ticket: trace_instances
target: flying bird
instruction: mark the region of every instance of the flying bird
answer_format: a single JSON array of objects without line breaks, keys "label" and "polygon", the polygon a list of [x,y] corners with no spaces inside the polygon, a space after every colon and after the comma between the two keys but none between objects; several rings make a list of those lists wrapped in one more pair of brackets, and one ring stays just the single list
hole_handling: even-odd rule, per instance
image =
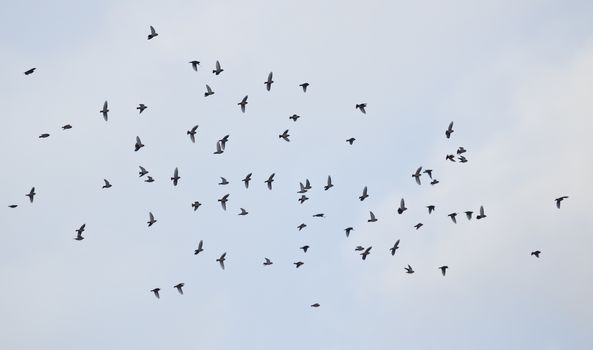
[{"label": "flying bird", "polygon": [[399,249],[399,245],[400,241],[399,238],[395,243],[393,247],[389,249],[391,251],[391,255],[394,256],[397,249]]},{"label": "flying bird", "polygon": [[294,114],[288,118],[292,120],[295,122],[298,121],[296,120],[300,118],[300,116],[299,115]]},{"label": "flying bird", "polygon": [[307,226],[307,225],[303,223],[297,226],[297,227],[299,231],[300,231]]},{"label": "flying bird", "polygon": [[145,182],[150,183],[154,182],[154,180],[152,176],[147,176],[147,180],[146,178]]},{"label": "flying bird", "polygon": [[174,173],[173,177],[170,178],[173,183],[174,186],[177,186],[178,182],[180,178],[178,175],[178,168],[176,167],[174,171]]},{"label": "flying bird", "polygon": [[102,114],[105,121],[108,121],[108,111],[109,113],[108,105],[108,101],[106,100],[103,105],[102,111],[101,109],[100,112]]},{"label": "flying bird", "polygon": [[199,61],[195,60],[189,62],[192,66],[193,70],[197,72],[198,68],[198,66],[200,63]]},{"label": "flying bird", "polygon": [[214,93],[211,88],[207,83],[206,85],[206,90],[208,90],[204,93],[204,97],[207,97],[214,94]]},{"label": "flying bird", "polygon": [[225,135],[224,137],[217,141],[220,143],[220,144],[223,151],[225,150],[226,143],[228,142],[230,135]]},{"label": "flying bird", "polygon": [[312,188],[309,180],[307,179],[306,179],[304,188],[307,190],[310,190]]},{"label": "flying bird", "polygon": [[418,185],[421,185],[420,176],[421,176],[422,166],[420,166],[413,175],[411,176],[415,178],[415,180]]},{"label": "flying bird", "polygon": [[349,237],[350,233],[355,229],[352,227],[348,227],[344,229],[345,233],[346,233],[346,237]]},{"label": "flying bird", "polygon": [[82,224],[79,229],[75,230],[76,233],[77,231],[77,235],[74,239],[79,241],[84,239],[84,236],[83,238],[82,234],[85,230],[86,224]]},{"label": "flying bird", "polygon": [[220,265],[223,270],[225,269],[225,267],[224,263],[226,259],[226,252],[224,252],[217,260],[216,258],[217,263],[218,261]]},{"label": "flying bird", "polygon": [[541,251],[537,250],[532,252],[531,251],[531,255],[537,257],[535,258],[539,258],[539,257],[541,253]]},{"label": "flying bird", "polygon": [[230,194],[226,194],[221,198],[217,200],[220,202],[223,209],[224,210],[226,211],[226,204],[228,200],[228,198]]},{"label": "flying bird", "polygon": [[431,181],[430,185],[431,183],[431,185],[435,185],[439,183],[440,182],[436,179],[433,179],[435,180]]},{"label": "flying bird", "polygon": [[139,175],[139,177],[141,177],[149,173],[144,167],[140,166],[139,165],[140,170]]},{"label": "flying bird", "polygon": [[448,214],[448,215],[455,224],[457,223],[456,218],[457,213],[453,212],[455,213]]},{"label": "flying bird", "polygon": [[453,154],[450,154],[446,155],[446,160],[448,160],[452,162],[455,162],[455,159]]},{"label": "flying bird", "polygon": [[303,246],[298,249],[302,249],[304,252],[305,254],[309,248],[309,245],[305,245]]},{"label": "flying bird", "polygon": [[219,177],[221,178],[221,182],[217,184],[220,185],[226,185],[230,183],[226,180],[227,179],[223,177]]},{"label": "flying bird", "polygon": [[174,286],[174,288],[176,288],[180,295],[183,295],[183,291],[182,288],[184,287],[184,283],[180,283]]},{"label": "flying bird", "polygon": [[44,133],[40,135],[39,138],[46,138],[50,136],[50,134],[46,133]]},{"label": "flying bird", "polygon": [[153,225],[153,224],[157,222],[157,220],[155,220],[154,216],[151,211],[150,213],[149,211],[149,221],[147,222],[148,226],[149,227]]},{"label": "flying bird", "polygon": [[106,179],[104,179],[104,185],[102,187],[103,189],[107,189],[112,187],[111,183]]},{"label": "flying bird", "polygon": [[160,295],[159,294],[160,288],[156,288],[149,291],[153,293],[154,293],[155,297],[158,299],[160,299]]},{"label": "flying bird", "polygon": [[467,150],[463,147],[459,147],[456,153],[459,155],[465,153],[466,151]]},{"label": "flying bird", "polygon": [[300,261],[293,263],[296,267],[297,268],[298,268],[304,264],[304,262]]},{"label": "flying bird", "polygon": [[325,214],[323,213],[316,213],[318,214],[314,214],[313,217],[324,218],[325,218]]},{"label": "flying bird", "polygon": [[319,303],[315,303],[310,306],[316,308],[320,307],[320,304]]},{"label": "flying bird", "polygon": [[472,219],[473,211],[465,211],[465,212],[467,219],[467,220],[471,220]]},{"label": "flying bird", "polygon": [[407,208],[405,206],[405,201],[403,197],[400,201],[400,205],[398,209],[397,208],[397,213],[401,215],[403,212],[407,210]]},{"label": "flying bird", "polygon": [[135,108],[138,110],[139,110],[139,114],[141,114],[146,108],[147,110],[147,106],[141,103],[140,103],[138,107]]},{"label": "flying bird", "polygon": [[283,133],[279,135],[279,138],[281,138],[288,142],[290,141],[289,137],[290,135],[288,134],[289,130],[287,128]]},{"label": "flying bird", "polygon": [[433,205],[429,205],[428,207],[427,205],[428,211],[429,215],[430,214],[435,210],[435,206]]},{"label": "flying bird", "polygon": [[62,126],[62,130],[67,130],[72,129],[72,126],[69,124],[65,124],[67,125]]},{"label": "flying bird", "polygon": [[302,205],[306,200],[310,199],[305,195],[303,194],[298,200]]},{"label": "flying bird", "polygon": [[438,268],[440,269],[443,276],[443,278],[446,274],[446,270],[448,269],[448,266],[442,266]]},{"label": "flying bird", "polygon": [[158,34],[155,30],[153,26],[150,26],[150,34],[148,36],[148,40],[150,40],[155,37],[159,35]]},{"label": "flying bird", "polygon": [[36,69],[37,68],[32,68],[24,72],[25,75],[29,75],[33,73]]},{"label": "flying bird", "polygon": [[417,230],[424,225],[421,223],[417,223],[419,224],[414,225],[415,229]]},{"label": "flying bird", "polygon": [[362,260],[366,260],[366,258],[370,253],[371,248],[372,250],[372,246],[370,246],[367,248],[361,253],[359,254],[362,256]]},{"label": "flying bird", "polygon": [[271,90],[271,87],[274,82],[272,79],[273,79],[273,72],[270,72],[267,78],[267,81],[263,83],[266,85],[267,92]]},{"label": "flying bird", "polygon": [[203,240],[199,240],[201,241],[198,244],[198,248],[194,251],[194,255],[197,255],[204,250],[203,247]]},{"label": "flying bird", "polygon": [[202,204],[198,201],[196,201],[191,204],[193,205],[191,205],[195,212],[201,205]]},{"label": "flying bird", "polygon": [[569,196],[562,196],[560,197],[555,199],[556,205],[556,206],[559,210],[561,207],[561,202],[564,200],[569,198]]},{"label": "flying bird", "polygon": [[296,192],[299,194],[302,194],[307,192],[307,190],[305,186],[301,181],[299,184],[300,190]]},{"label": "flying bird", "polygon": [[432,181],[432,169],[426,169],[422,172],[425,173],[426,173]]},{"label": "flying bird", "polygon": [[357,246],[355,249],[355,251],[363,251],[365,248],[361,246]]},{"label": "flying bird", "polygon": [[218,60],[217,59],[215,66],[215,70],[211,71],[216,75],[220,75],[219,74],[224,71],[224,69],[222,69],[220,64]]},{"label": "flying bird", "polygon": [[368,194],[367,187],[366,185],[363,189],[362,195],[360,197],[359,195],[359,200],[361,201],[365,201],[363,200],[365,199],[369,196]]},{"label": "flying bird", "polygon": [[369,222],[374,222],[378,221],[375,216],[373,212],[371,210],[370,213],[370,219],[366,220]]},{"label": "flying bird", "polygon": [[136,152],[142,148],[143,146],[144,148],[144,144],[142,144],[141,139],[137,136],[136,135],[135,152]]},{"label": "flying bird", "polygon": [[18,205],[14,204],[12,204],[7,207],[12,208],[13,208],[13,209],[18,207]]},{"label": "flying bird", "polygon": [[241,181],[243,181],[246,189],[249,187],[249,182],[251,181],[252,173],[250,173]]},{"label": "flying bird", "polygon": [[307,91],[307,89],[310,84],[306,82],[301,84],[298,86],[302,87],[304,93],[308,92]]},{"label": "flying bird", "polygon": [[245,113],[246,105],[248,104],[247,99],[248,99],[248,95],[247,95],[241,100],[242,101],[237,104],[240,105],[242,113]]},{"label": "flying bird", "polygon": [[212,153],[215,154],[222,154],[224,151],[223,152],[222,147],[220,141],[217,141],[216,146],[216,151]]},{"label": "flying bird", "polygon": [[445,132],[446,137],[448,140],[453,132],[454,132],[453,127],[454,122],[452,120],[449,125],[446,131]]},{"label": "flying bird", "polygon": [[187,135],[189,135],[192,142],[193,143],[195,143],[195,137],[197,130],[199,126],[200,125],[196,125],[191,128],[191,129],[187,131]]},{"label": "flying bird", "polygon": [[353,137],[350,138],[345,141],[351,145],[353,144],[353,143],[356,139]]},{"label": "flying bird", "polygon": [[367,105],[366,103],[362,103],[360,104],[356,104],[355,108],[360,110],[363,114],[366,114],[366,109]]},{"label": "flying bird", "polygon": [[331,176],[328,175],[327,182],[328,183],[324,186],[324,190],[326,191],[330,189],[330,188],[334,186],[332,183]]},{"label": "flying bird", "polygon": [[244,216],[248,214],[248,213],[244,208],[240,208],[241,212],[237,215]]},{"label": "flying bird", "polygon": [[29,197],[30,202],[33,203],[34,197],[36,195],[35,191],[35,187],[32,187],[30,191],[26,196]]},{"label": "flying bird", "polygon": [[274,174],[273,172],[265,182],[266,183],[269,190],[272,190],[272,184],[274,181],[275,172]]},{"label": "flying bird", "polygon": [[268,266],[273,264],[273,263],[269,258],[265,258],[265,260],[263,264],[264,266]]},{"label": "flying bird", "polygon": [[468,161],[466,157],[462,156],[459,156],[458,159],[461,163],[466,163]]},{"label": "flying bird", "polygon": [[479,210],[479,215],[476,216],[476,219],[480,220],[481,219],[488,217],[485,215],[484,208],[482,205]]},{"label": "flying bird", "polygon": [[414,272],[414,271],[410,265],[408,263],[408,266],[404,268],[406,271],[406,273],[411,274],[415,273]]}]

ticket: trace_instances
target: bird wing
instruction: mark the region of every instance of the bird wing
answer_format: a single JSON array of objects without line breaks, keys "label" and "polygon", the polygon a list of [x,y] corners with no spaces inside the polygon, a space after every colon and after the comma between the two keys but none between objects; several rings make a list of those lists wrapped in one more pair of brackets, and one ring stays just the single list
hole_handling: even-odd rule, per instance
[{"label": "bird wing", "polygon": [[190,138],[193,144],[194,142],[195,144],[195,135],[192,133],[190,133]]},{"label": "bird wing", "polygon": [[418,185],[421,185],[420,177],[419,176],[415,176],[415,180]]},{"label": "bird wing", "polygon": [[216,67],[216,70],[220,70],[221,68],[219,61],[216,61],[216,65],[215,63]]},{"label": "bird wing", "polygon": [[480,215],[483,216],[484,216],[484,209],[482,205],[480,208]]},{"label": "bird wing", "polygon": [[328,186],[332,185],[332,183],[331,176],[328,176],[327,183]]},{"label": "bird wing", "polygon": [[363,192],[362,196],[367,196],[367,186],[365,186],[363,190]]},{"label": "bird wing", "polygon": [[220,153],[222,152],[221,145],[219,141],[217,141],[216,146],[216,152]]},{"label": "bird wing", "polygon": [[370,214],[371,220],[372,220],[376,219],[374,213],[371,211],[370,210]]},{"label": "bird wing", "polygon": [[272,82],[273,76],[273,72],[270,72],[267,79],[267,83],[270,84]]},{"label": "bird wing", "polygon": [[174,177],[177,178],[178,176],[178,168],[176,167],[174,171]]},{"label": "bird wing", "polygon": [[153,26],[150,26],[150,30],[152,35],[156,34],[156,32]]},{"label": "bird wing", "polygon": [[203,246],[203,240],[200,240],[200,241],[198,245],[198,250],[202,250]]},{"label": "bird wing", "polygon": [[454,122],[453,121],[451,122],[450,123],[447,130],[450,131],[452,131],[453,126]]},{"label": "bird wing", "polygon": [[136,136],[136,144],[140,145],[141,143],[141,139],[138,137],[140,136]]},{"label": "bird wing", "polygon": [[206,88],[208,93],[212,93],[212,90],[208,84],[206,84]]},{"label": "bird wing", "polygon": [[104,179],[105,186],[109,186],[110,184],[108,180]]},{"label": "bird wing", "polygon": [[191,133],[197,132],[196,131],[199,126],[200,125],[195,125],[193,128],[192,126]]},{"label": "bird wing", "polygon": [[405,206],[405,201],[403,197],[400,201],[400,207],[402,210]]},{"label": "bird wing", "polygon": [[421,165],[416,171],[415,174],[415,176],[419,176],[421,175],[422,167]]}]

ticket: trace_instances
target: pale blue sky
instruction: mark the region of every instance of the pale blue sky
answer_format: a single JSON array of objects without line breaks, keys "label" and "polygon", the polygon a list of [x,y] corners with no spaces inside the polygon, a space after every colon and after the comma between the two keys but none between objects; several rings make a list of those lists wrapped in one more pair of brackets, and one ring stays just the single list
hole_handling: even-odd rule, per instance
[{"label": "pale blue sky", "polygon": [[[2,108],[0,211],[0,349],[117,349],[122,348],[305,349],[592,349],[593,296],[592,175],[593,3],[586,1],[457,1],[198,1],[2,2],[0,17],[0,89]],[[484,204],[489,217],[453,225],[446,214],[477,209]],[[433,169],[441,184],[417,186],[411,175],[419,165]],[[448,163],[444,156],[463,145],[468,151],[466,164]],[[298,204],[297,185],[308,177],[313,185],[308,202]],[[231,134],[225,154],[214,156],[216,139]],[[157,181],[149,185],[137,177],[138,165],[146,167]],[[372,254],[363,263],[353,247],[373,245]],[[86,222],[85,241],[76,242],[74,229]],[[109,122],[105,123],[99,112],[106,98],[110,104]],[[271,70],[276,84],[268,94],[263,83]],[[402,196],[409,209],[402,217],[394,213]],[[226,213],[216,200],[227,192],[231,194]],[[227,269],[223,272],[214,260],[227,251]],[[554,197],[570,195],[561,211],[554,207]],[[184,132],[199,123],[196,145]],[[32,206],[23,195],[36,185],[37,196]],[[181,181],[175,188],[168,179],[179,166]],[[263,182],[275,171],[274,191],[267,191]],[[321,188],[330,173],[336,187],[326,192]],[[443,132],[452,119],[456,130],[449,141]],[[132,147],[138,134],[146,147],[135,154]],[[278,133],[290,128],[291,143],[278,140]],[[246,191],[240,180],[251,171],[254,179]],[[387,251],[398,238],[402,246],[393,258]],[[237,104],[248,93],[247,113],[242,115]],[[210,73],[218,59],[225,70],[219,77]],[[186,294],[180,297],[172,286],[184,281]],[[159,222],[147,229],[148,212],[152,211]],[[145,40],[152,24],[160,34],[153,40]],[[366,116],[353,108],[360,102],[368,102]],[[366,184],[370,197],[362,203],[357,198]],[[197,257],[192,252],[202,238],[205,251]],[[187,62],[196,59],[202,62],[196,74]],[[135,108],[139,102],[150,107],[139,117]],[[378,223],[366,223],[370,209],[378,216]],[[209,84],[216,94],[204,99],[205,84]],[[304,95],[298,85],[306,80],[312,85]],[[230,186],[217,186],[220,175],[229,179]],[[197,199],[204,205],[193,213],[190,204]],[[428,217],[425,205],[436,204],[436,212]],[[275,262],[269,269],[261,265],[265,256]],[[108,190],[100,189],[106,177],[114,186]],[[417,271],[411,276],[403,272],[408,263]],[[543,252],[539,260],[528,254],[537,248]],[[160,286],[160,301],[148,291]],[[287,118],[294,113],[303,116],[295,124]],[[449,265],[445,279],[436,267]],[[250,212],[246,217],[236,216],[242,206]],[[349,136],[358,139],[352,147],[344,143]],[[317,212],[326,212],[327,219],[311,218]],[[30,67],[38,67],[34,75],[22,75]],[[292,263],[300,259],[306,264],[297,270]],[[304,221],[309,226],[299,233],[296,226]],[[312,246],[305,255],[298,248],[305,244]],[[342,230],[355,226],[349,239]],[[416,232],[412,226],[420,221],[425,225]],[[43,141],[37,136],[46,132],[52,135]],[[73,130],[59,130],[67,122]]]}]

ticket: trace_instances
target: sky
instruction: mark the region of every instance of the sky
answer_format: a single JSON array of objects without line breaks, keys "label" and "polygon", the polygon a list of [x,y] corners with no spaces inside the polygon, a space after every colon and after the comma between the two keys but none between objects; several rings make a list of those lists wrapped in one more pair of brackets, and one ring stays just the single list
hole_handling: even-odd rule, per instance
[{"label": "sky", "polygon": [[[592,204],[593,144],[593,3],[589,1],[275,1],[88,1],[3,1],[0,16],[0,88],[2,119],[0,190],[0,349],[204,348],[209,349],[394,349],[591,349],[593,345],[593,219],[588,210]],[[419,187],[411,176],[419,165],[432,170],[439,183],[431,187],[425,174]],[[309,201],[298,203],[298,183],[310,179]],[[461,213],[484,206],[487,218],[467,221]],[[466,149],[467,163],[445,161],[460,145]],[[156,179],[150,185],[137,176],[140,164]],[[217,140],[229,134],[224,154],[214,155]],[[373,246],[365,262],[353,248]],[[72,240],[81,224],[87,223],[83,241]],[[185,132],[197,124],[196,144],[192,144]],[[228,209],[224,212],[216,200],[229,193]],[[271,70],[275,81],[269,93],[263,84]],[[181,180],[175,188],[169,179],[177,166]],[[276,174],[272,192],[263,183],[272,172]],[[32,205],[24,195],[35,185],[37,195]],[[224,252],[228,253],[224,272],[215,260]],[[134,153],[135,136],[140,136],[146,147]],[[217,77],[211,72],[217,59],[225,71]],[[395,213],[402,197],[409,209],[402,215]],[[98,112],[109,100],[109,122]],[[449,140],[443,133],[451,120],[455,131]],[[394,257],[388,250],[398,238],[402,242]],[[246,114],[236,104],[249,94]],[[247,173],[254,173],[248,190],[241,181]],[[327,192],[322,189],[329,174],[335,186]],[[290,143],[277,138],[286,129],[290,129]],[[147,228],[148,212],[154,213],[157,223]],[[568,194],[559,211],[553,199]],[[369,199],[358,201],[364,186],[368,186]],[[160,35],[147,41],[150,24]],[[199,240],[204,240],[204,252],[194,256]],[[141,102],[149,107],[139,116],[135,107]],[[198,72],[191,70],[190,60],[201,61]],[[379,222],[368,223],[369,210],[375,213]],[[366,115],[353,107],[367,102]],[[460,212],[457,225],[446,214]],[[216,93],[204,99],[205,84]],[[172,287],[185,282],[183,296]],[[403,268],[410,264],[416,272],[408,276]],[[425,206],[433,204],[437,210],[429,216]],[[203,204],[196,212],[190,206],[195,200]],[[33,66],[38,69],[28,77],[22,73]],[[450,266],[444,278],[437,267]],[[161,287],[159,300],[149,290]],[[302,116],[296,123],[288,119],[293,113]],[[348,239],[343,228],[355,227]],[[218,186],[222,175],[231,184]],[[101,189],[106,178],[114,187]],[[298,85],[311,83],[305,94]],[[266,256],[275,264],[261,266]],[[539,260],[529,253],[541,250]],[[325,212],[325,220],[311,217]],[[296,270],[294,261],[306,263]],[[238,216],[241,207],[250,214]],[[309,244],[307,254],[298,248]],[[352,147],[344,140],[355,137]]]}]

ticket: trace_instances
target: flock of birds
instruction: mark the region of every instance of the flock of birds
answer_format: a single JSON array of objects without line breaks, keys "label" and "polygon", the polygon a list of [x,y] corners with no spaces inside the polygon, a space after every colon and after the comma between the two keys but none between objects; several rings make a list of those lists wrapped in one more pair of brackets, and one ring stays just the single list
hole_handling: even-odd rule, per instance
[{"label": "flock of birds", "polygon": [[[426,174],[430,181],[430,185],[435,185],[440,182],[433,176],[433,169],[423,169],[420,165],[412,175],[417,184],[421,186],[421,175]],[[463,147],[459,147],[455,154],[447,154],[445,159],[451,162],[465,163],[469,160],[463,155],[468,151]],[[302,204],[309,199],[306,194],[312,187],[310,182],[307,178],[305,183],[299,183],[299,191],[296,192],[302,196],[297,200]],[[226,135],[216,142],[216,148],[213,154],[223,154],[230,135]],[[358,245],[355,249],[364,261],[371,254],[372,246],[364,247]],[[80,241],[84,239],[83,233],[87,224],[83,224],[75,230],[76,234],[75,240]],[[191,142],[195,144],[198,125],[194,125],[187,133]],[[139,177],[146,177],[145,182],[155,182],[144,167],[140,166]],[[109,114],[109,103],[105,101],[100,112],[107,123]],[[274,82],[272,72],[270,72],[264,84],[267,91],[270,91]],[[237,103],[242,113],[245,113],[249,95],[245,95],[243,99]],[[225,212],[230,194],[226,194],[217,200]],[[177,186],[180,179],[178,168],[175,168],[171,179],[173,186]],[[450,139],[454,131],[454,123],[451,121],[444,133],[446,138]],[[400,216],[407,210],[404,198],[402,198],[396,211]],[[216,259],[222,270],[225,270],[226,251]],[[273,187],[275,173],[272,173],[264,182],[270,191]],[[393,257],[399,248],[400,240],[398,239],[388,250]],[[479,220],[486,218],[484,206],[481,205],[475,218]],[[355,109],[366,115],[367,103],[355,104]],[[36,195],[35,186],[25,195],[32,204]],[[147,224],[149,228],[157,222],[153,213],[149,211]],[[145,146],[137,135],[134,147],[135,153]],[[248,173],[242,180],[246,189],[248,188],[252,179],[252,173]],[[287,142],[290,142],[289,128],[277,136]],[[323,188],[327,191],[334,187],[331,176],[327,176],[327,181]],[[219,76],[223,71],[220,62],[216,61],[215,68],[212,73]],[[201,239],[193,254],[197,255],[204,251],[204,243]],[[555,199],[556,208],[560,209],[562,201],[568,198],[568,196],[562,196]],[[362,201],[369,197],[367,185],[358,198]],[[185,283],[181,282],[173,286],[182,296]],[[159,35],[151,25],[148,40],[153,39]],[[193,70],[197,71],[200,63],[197,59],[189,62]],[[368,223],[378,222],[376,215],[370,210]],[[457,212],[447,214],[453,223],[457,225]],[[215,93],[207,83],[205,97],[211,96]],[[403,268],[407,274],[416,273],[410,264]],[[139,114],[143,113],[148,107],[144,104],[139,104],[137,108]],[[464,212],[467,220],[472,220],[474,211],[468,210]],[[310,85],[307,81],[299,85],[305,94]],[[448,265],[438,267],[443,277],[446,276]],[[161,289],[157,287],[149,291],[159,298]],[[102,189],[108,189],[112,187],[111,183],[105,178]],[[347,238],[355,228],[347,226],[344,230]],[[202,204],[196,200],[191,205],[195,212]],[[272,266],[273,262],[265,256],[263,266]],[[435,211],[435,205],[426,206],[429,215]],[[237,215],[244,216],[250,214],[243,207]],[[24,72],[26,76],[34,73],[37,68],[31,68]],[[530,253],[537,258],[541,256],[541,251],[537,250]],[[219,185],[226,185],[230,183],[222,176]],[[303,260],[292,263],[298,268],[304,265]],[[288,118],[295,122],[301,117],[295,114]],[[305,253],[309,250],[309,245],[305,245],[299,248]],[[352,146],[356,139],[352,137],[345,141]],[[324,218],[325,213],[317,213],[312,217]],[[65,130],[73,129],[69,123],[61,127]],[[308,225],[302,223],[296,227],[300,231]],[[424,225],[420,222],[413,227],[417,230]],[[43,133],[38,138],[47,138],[51,134]],[[320,307],[319,302],[309,305],[315,308]],[[17,208],[18,204],[11,204],[8,208]]]}]

